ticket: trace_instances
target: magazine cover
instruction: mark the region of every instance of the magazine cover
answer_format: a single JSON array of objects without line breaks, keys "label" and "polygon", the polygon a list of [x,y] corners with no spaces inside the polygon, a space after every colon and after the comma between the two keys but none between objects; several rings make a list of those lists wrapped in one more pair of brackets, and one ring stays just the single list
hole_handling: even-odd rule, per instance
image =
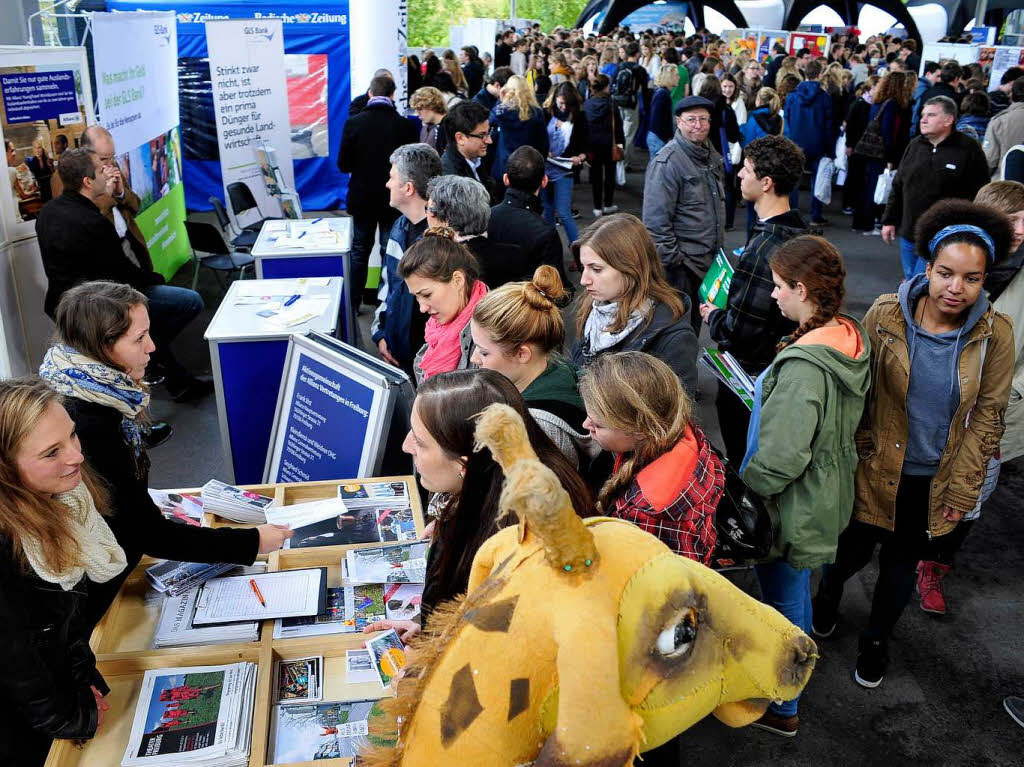
[{"label": "magazine cover", "polygon": [[394,542],[415,541],[418,537],[415,527],[415,523],[411,507],[397,508],[378,507],[373,509],[376,516],[376,526],[379,533],[379,541],[384,542]]},{"label": "magazine cover", "polygon": [[286,548],[301,548],[377,542],[381,541],[376,515],[377,510],[372,507],[334,515],[326,519],[302,526],[293,528],[293,537],[286,542]]},{"label": "magazine cover", "polygon": [[354,582],[363,583],[423,583],[425,578],[426,564],[427,542],[416,542],[385,547],[357,549],[346,551],[346,560],[349,579]]},{"label": "magazine cover", "polygon": [[364,643],[365,648],[369,651],[382,686],[387,687],[406,665],[406,657],[404,647],[396,631],[392,629],[381,635],[369,640]]},{"label": "magazine cover", "polygon": [[408,504],[408,495],[405,481],[388,482],[349,483],[338,486],[338,496],[348,508],[356,508],[381,502],[394,504],[399,503]]},{"label": "magazine cover", "polygon": [[375,704],[373,700],[350,702],[329,702],[310,704],[279,705],[275,707],[271,733],[273,741],[270,752],[274,764],[296,763],[355,756],[362,747],[367,744],[368,720]]},{"label": "magazine cover", "polygon": [[423,584],[389,584],[384,591],[384,603],[387,620],[414,620],[420,613],[423,589]]},{"label": "magazine cover", "polygon": [[141,757],[178,753],[188,753],[216,745],[215,741],[224,685],[225,671],[200,673],[173,674],[155,677],[141,741],[135,755]]}]

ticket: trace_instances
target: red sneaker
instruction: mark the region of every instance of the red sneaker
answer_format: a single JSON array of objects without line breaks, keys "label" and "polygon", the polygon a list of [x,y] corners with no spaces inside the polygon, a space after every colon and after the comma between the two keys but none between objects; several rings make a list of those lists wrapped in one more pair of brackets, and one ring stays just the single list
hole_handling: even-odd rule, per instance
[{"label": "red sneaker", "polygon": [[917,589],[921,599],[921,609],[926,612],[941,615],[947,614],[946,602],[942,586],[942,578],[948,573],[950,566],[930,561],[920,561],[917,568]]}]

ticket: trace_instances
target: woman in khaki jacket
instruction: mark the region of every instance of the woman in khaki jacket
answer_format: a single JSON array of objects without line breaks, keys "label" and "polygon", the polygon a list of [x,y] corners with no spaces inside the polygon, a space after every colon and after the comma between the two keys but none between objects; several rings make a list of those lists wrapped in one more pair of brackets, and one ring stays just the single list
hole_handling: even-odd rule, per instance
[{"label": "woman in khaki jacket", "polygon": [[878,687],[886,671],[888,638],[912,592],[916,567],[931,539],[950,533],[977,502],[989,459],[998,448],[1014,364],[1013,322],[993,309],[981,288],[993,261],[1006,255],[1011,235],[1008,219],[996,210],[962,200],[944,200],[931,207],[917,224],[916,252],[928,262],[926,272],[902,283],[898,293],[879,296],[862,321],[871,343],[872,384],[857,441],[861,459],[856,476],[854,518],[840,537],[835,564],[824,568],[822,582],[813,604],[813,632],[827,638],[835,629],[844,583],[867,564],[880,543],[879,570],[868,626],[860,638],[854,681],[867,688]]}]

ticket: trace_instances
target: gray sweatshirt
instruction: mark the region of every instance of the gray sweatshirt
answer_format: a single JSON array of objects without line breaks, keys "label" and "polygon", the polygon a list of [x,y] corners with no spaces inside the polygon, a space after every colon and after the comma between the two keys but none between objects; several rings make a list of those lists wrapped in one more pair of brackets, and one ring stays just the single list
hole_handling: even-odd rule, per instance
[{"label": "gray sweatshirt", "polygon": [[903,283],[898,293],[907,329],[910,366],[910,376],[906,400],[908,427],[903,473],[912,475],[929,476],[936,472],[947,441],[951,420],[959,405],[960,397],[958,364],[960,356],[972,329],[988,308],[989,302],[983,291],[967,312],[966,320],[958,329],[939,334],[929,333],[914,322],[914,311],[918,300],[927,293],[929,281],[922,273]]}]

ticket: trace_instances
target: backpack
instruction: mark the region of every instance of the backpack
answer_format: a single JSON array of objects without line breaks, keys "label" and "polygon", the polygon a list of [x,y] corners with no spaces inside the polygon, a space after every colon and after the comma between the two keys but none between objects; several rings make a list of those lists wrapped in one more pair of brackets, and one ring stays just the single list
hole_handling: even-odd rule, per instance
[{"label": "backpack", "polygon": [[612,100],[615,105],[623,108],[634,109],[638,106],[637,97],[638,83],[633,70],[638,65],[629,61],[618,66],[612,86]]}]

